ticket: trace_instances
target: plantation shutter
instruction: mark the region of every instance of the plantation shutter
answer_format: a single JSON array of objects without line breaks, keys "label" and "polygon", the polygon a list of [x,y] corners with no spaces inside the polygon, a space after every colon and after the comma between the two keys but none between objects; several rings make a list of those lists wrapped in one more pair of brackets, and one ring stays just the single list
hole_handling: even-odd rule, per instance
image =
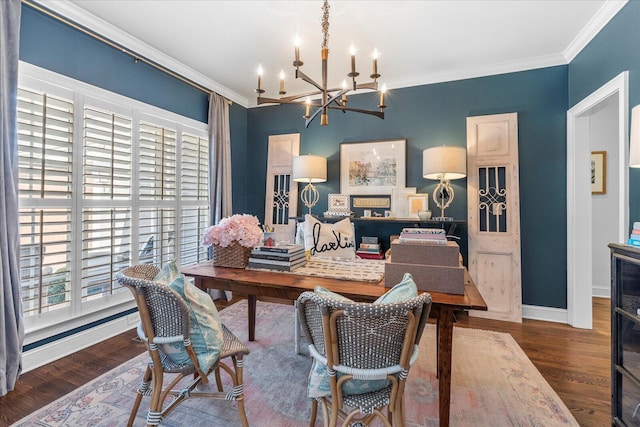
[{"label": "plantation shutter", "polygon": [[176,162],[177,144],[177,130],[148,121],[141,121],[139,133],[139,177],[138,175],[140,204],[139,215],[139,263],[150,263],[161,265],[175,258],[175,240],[177,207],[175,203],[176,195],[177,166]]},{"label": "plantation shutter", "polygon": [[88,199],[130,199],[132,178],[131,173],[132,123],[130,118],[120,116],[110,112],[102,111],[89,107],[85,107],[84,114],[83,173],[84,197]]},{"label": "plantation shutter", "polygon": [[[128,117],[93,107],[88,106],[84,108],[83,151],[83,185],[84,207],[82,211],[82,270],[81,301],[85,301],[112,294],[124,290],[115,280],[115,274],[128,265],[131,248],[131,210],[130,205],[132,185],[132,119]],[[121,207],[113,207],[118,200],[126,204]]]},{"label": "plantation shutter", "polygon": [[180,178],[181,185],[180,244],[180,264],[186,265],[203,261],[208,259],[207,249],[201,245],[201,237],[208,226],[209,215],[208,162],[208,138],[182,133],[181,173]]},{"label": "plantation shutter", "polygon": [[20,222],[20,272],[24,315],[29,316],[69,306],[70,296],[70,274],[72,183],[73,122],[74,107],[72,101],[40,92],[18,88],[17,115],[19,172]]}]

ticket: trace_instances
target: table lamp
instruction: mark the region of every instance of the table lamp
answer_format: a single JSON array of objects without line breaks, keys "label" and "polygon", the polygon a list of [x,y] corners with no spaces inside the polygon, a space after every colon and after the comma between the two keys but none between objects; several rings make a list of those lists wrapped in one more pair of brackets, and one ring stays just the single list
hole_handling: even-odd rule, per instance
[{"label": "table lamp", "polygon": [[436,204],[441,210],[441,216],[433,219],[438,220],[448,220],[453,219],[444,216],[445,210],[451,204],[454,199],[454,191],[450,184],[450,180],[464,178],[466,175],[466,149],[461,147],[445,146],[439,146],[426,149],[423,152],[423,177],[427,179],[440,180],[433,193],[433,199]]},{"label": "table lamp", "polygon": [[306,182],[307,184],[302,191],[300,195],[302,201],[309,210],[309,214],[311,214],[311,209],[319,201],[319,194],[317,188],[312,184],[327,181],[327,159],[323,157],[308,154],[299,156],[293,158],[293,171],[292,176],[294,182]]}]

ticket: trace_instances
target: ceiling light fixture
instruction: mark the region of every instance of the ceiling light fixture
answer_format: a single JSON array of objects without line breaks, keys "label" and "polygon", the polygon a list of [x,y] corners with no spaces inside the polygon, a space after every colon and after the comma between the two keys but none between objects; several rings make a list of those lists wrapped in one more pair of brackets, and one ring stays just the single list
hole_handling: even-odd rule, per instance
[{"label": "ceiling light fixture", "polygon": [[[323,12],[321,25],[323,37],[321,50],[322,70],[322,83],[319,84],[300,70],[304,62],[300,61],[299,41],[297,37],[295,43],[295,59],[293,63],[296,79],[300,78],[318,90],[295,95],[286,96],[284,76],[284,71],[280,71],[280,88],[279,92],[280,98],[263,98],[262,79],[263,71],[261,66],[258,67],[258,73],[257,104],[297,104],[305,106],[305,128],[309,125],[317,115],[321,114],[321,125],[328,125],[328,109],[337,109],[343,112],[350,111],[372,115],[384,119],[385,97],[386,85],[381,85],[378,110],[369,110],[347,107],[347,93],[361,89],[379,90],[377,80],[380,76],[377,70],[378,51],[374,49],[373,56],[373,71],[370,77],[374,80],[368,83],[357,83],[356,78],[360,73],[356,71],[355,52],[355,47],[351,46],[350,52],[351,56],[351,71],[346,75],[352,79],[349,87],[345,78],[340,88],[327,88],[327,66],[329,51],[328,45],[329,13],[329,7],[328,0],[324,0],[322,8]],[[320,94],[319,102],[312,102],[311,97],[315,97]]]}]

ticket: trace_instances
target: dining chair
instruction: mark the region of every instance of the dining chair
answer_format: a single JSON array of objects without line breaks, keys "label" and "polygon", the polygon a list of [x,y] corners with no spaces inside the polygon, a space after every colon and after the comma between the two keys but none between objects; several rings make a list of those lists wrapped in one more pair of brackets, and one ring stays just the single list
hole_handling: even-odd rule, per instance
[{"label": "dining chair", "polygon": [[[150,396],[150,405],[147,417],[147,426],[156,426],[174,410],[184,400],[196,397],[235,401],[242,425],[248,427],[244,406],[243,371],[243,357],[249,353],[249,349],[241,342],[222,324],[223,340],[218,359],[208,368],[202,368],[191,342],[189,308],[180,294],[166,285],[153,281],[160,269],[148,263],[129,267],[118,273],[116,277],[119,283],[127,288],[133,293],[140,315],[138,334],[146,345],[149,355],[149,360],[130,415],[127,426],[132,426],[139,408],[143,396]],[[188,361],[179,363],[172,359],[167,350],[168,346],[182,346],[188,355]],[[217,391],[198,390],[198,386],[209,382],[209,377],[213,372],[215,376]],[[224,392],[220,370],[225,371],[231,379],[234,388]],[[163,387],[166,373],[176,375]],[[164,402],[170,395],[174,398],[165,407]],[[230,359],[231,365],[222,362],[226,359]],[[187,378],[186,385],[182,380]]]},{"label": "dining chair", "polygon": [[303,330],[308,341],[310,354],[314,361],[310,375],[308,395],[313,398],[311,412],[310,426],[314,426],[320,402],[325,426],[333,427],[338,425],[338,420],[343,419],[342,426],[357,425],[367,426],[377,418],[386,426],[405,426],[404,403],[404,389],[411,365],[417,360],[419,343],[431,306],[431,296],[425,293],[405,301],[389,303],[362,303],[340,300],[312,292],[303,292],[297,300],[298,314]]}]

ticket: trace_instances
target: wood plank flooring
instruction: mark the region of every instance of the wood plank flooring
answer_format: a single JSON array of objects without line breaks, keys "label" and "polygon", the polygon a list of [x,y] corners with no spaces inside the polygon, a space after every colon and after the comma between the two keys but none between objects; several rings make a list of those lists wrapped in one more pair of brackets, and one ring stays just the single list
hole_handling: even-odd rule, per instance
[{"label": "wood plank flooring", "polygon": [[[610,410],[610,305],[608,299],[594,298],[593,308],[594,330],[575,329],[567,325],[525,319],[522,324],[517,324],[470,317],[462,312],[457,315],[457,326],[499,331],[510,333],[571,411],[582,427],[611,425]],[[144,351],[144,346],[135,340],[135,331],[129,331],[115,337],[25,374],[21,376],[15,390],[0,398],[0,427],[7,426]],[[215,301],[219,309],[230,303]]]}]

